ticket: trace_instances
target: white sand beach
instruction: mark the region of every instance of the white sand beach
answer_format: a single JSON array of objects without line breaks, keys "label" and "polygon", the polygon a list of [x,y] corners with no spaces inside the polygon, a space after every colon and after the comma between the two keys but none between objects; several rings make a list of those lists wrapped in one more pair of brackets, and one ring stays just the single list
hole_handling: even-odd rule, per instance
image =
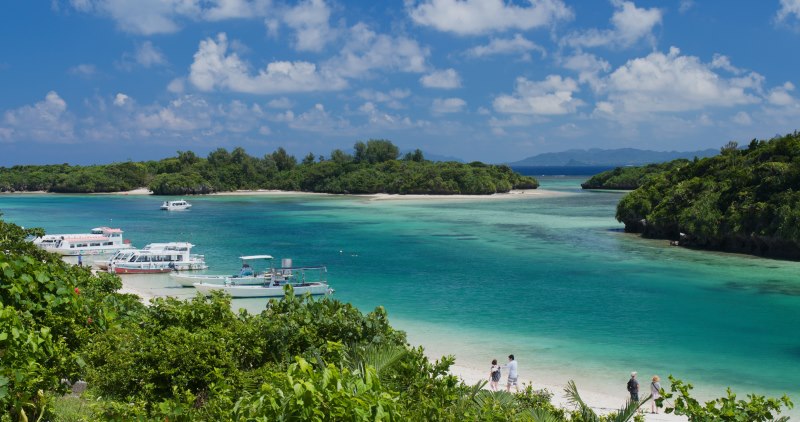
[{"label": "white sand beach", "polygon": [[[626,399],[624,394],[617,396],[585,389],[579,384],[578,389],[582,399],[588,404],[599,414],[607,414],[624,406]],[[569,409],[573,408],[564,394],[564,385],[539,381],[535,382],[521,375],[519,380],[521,386],[531,384],[534,390],[546,389],[553,393],[552,402],[558,407]],[[450,368],[451,373],[457,376],[469,385],[473,385],[482,380],[488,381],[488,368],[484,370],[457,364]],[[646,421],[688,421],[686,417],[662,413],[654,414],[650,413],[650,401],[642,407]],[[500,388],[505,389],[505,373],[499,384]],[[646,393],[647,384],[646,381],[640,389],[641,393]],[[432,355],[428,357],[435,359]],[[647,394],[640,394],[641,397]],[[488,389],[488,385],[483,388]]]},{"label": "white sand beach", "polygon": [[229,192],[221,192],[209,194],[211,196],[313,196],[348,197],[363,198],[369,200],[483,200],[545,198],[571,195],[571,193],[538,189],[527,189],[525,190],[515,190],[505,193],[499,193],[488,195],[450,195],[416,194],[387,194],[383,193],[375,194],[337,194],[294,191],[266,190],[240,190]]}]

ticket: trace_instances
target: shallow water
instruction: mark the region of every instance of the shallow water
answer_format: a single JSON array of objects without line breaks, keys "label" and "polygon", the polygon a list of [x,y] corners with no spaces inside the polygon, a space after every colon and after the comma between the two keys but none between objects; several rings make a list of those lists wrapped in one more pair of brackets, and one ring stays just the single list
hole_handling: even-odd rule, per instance
[{"label": "shallow water", "polygon": [[[239,255],[268,253],[276,257],[292,257],[295,265],[327,264],[335,296],[368,311],[382,304],[395,325],[408,331],[411,342],[424,344],[435,353],[455,353],[460,364],[481,367],[512,352],[517,356],[523,376],[564,382],[570,378],[604,392],[623,394],[628,371],[635,370],[646,376],[671,374],[692,382],[703,396],[724,394],[723,386],[731,385],[737,393],[788,394],[800,402],[800,263],[675,248],[662,241],[645,240],[624,233],[613,217],[620,192],[581,192],[579,177],[541,177],[542,188],[571,193],[561,197],[499,200],[402,200],[377,201],[348,197],[287,196],[192,197],[193,209],[182,212],[162,212],[157,209],[163,198],[132,196],[0,195],[0,209],[7,220],[26,226],[43,226],[49,233],[82,232],[101,224],[122,227],[135,246],[162,241],[191,241],[206,258],[212,273],[234,273],[239,267]],[[164,276],[138,276],[134,281],[158,294],[192,295],[192,289],[179,289]],[[249,299],[235,304],[257,312],[264,301]]]}]

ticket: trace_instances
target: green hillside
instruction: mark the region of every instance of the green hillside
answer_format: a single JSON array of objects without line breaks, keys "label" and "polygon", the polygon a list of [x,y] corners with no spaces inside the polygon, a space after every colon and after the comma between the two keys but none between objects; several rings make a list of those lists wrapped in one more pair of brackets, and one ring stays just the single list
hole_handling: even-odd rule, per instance
[{"label": "green hillside", "polygon": [[746,149],[738,149],[736,143],[729,143],[717,156],[698,160],[662,173],[651,175],[642,186],[625,196],[618,205],[616,219],[625,224],[626,231],[641,233],[646,237],[674,239],[687,246],[794,259],[800,259],[800,133],[794,133],[766,141],[753,140]]}]

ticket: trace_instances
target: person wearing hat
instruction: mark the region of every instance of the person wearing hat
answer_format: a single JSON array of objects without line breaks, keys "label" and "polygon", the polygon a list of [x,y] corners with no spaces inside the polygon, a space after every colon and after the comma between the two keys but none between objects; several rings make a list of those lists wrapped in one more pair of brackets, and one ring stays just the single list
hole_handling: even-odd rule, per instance
[{"label": "person wearing hat", "polygon": [[639,389],[639,383],[636,378],[637,372],[631,372],[631,377],[627,384],[627,389],[630,394],[631,401],[639,401],[638,395]]}]

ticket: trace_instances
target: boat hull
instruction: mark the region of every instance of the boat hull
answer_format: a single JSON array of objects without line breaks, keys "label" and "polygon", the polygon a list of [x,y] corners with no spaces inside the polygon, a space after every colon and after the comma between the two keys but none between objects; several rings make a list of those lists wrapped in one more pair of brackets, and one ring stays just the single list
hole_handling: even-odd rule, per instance
[{"label": "boat hull", "polygon": [[118,267],[114,267],[108,271],[118,274],[156,274],[167,273],[173,270],[169,268],[130,268]]},{"label": "boat hull", "polygon": [[183,287],[194,287],[194,284],[199,283],[218,285],[232,284],[239,285],[261,285],[265,283],[266,279],[264,276],[250,276],[252,277],[213,275],[188,275],[173,273],[172,275],[172,279]]},{"label": "boat hull", "polygon": [[[257,286],[237,285],[225,285],[202,283],[195,283],[194,287],[201,293],[208,296],[214,291],[222,291],[234,298],[259,298],[280,297],[284,296],[284,286],[274,286],[266,287],[262,285]],[[325,295],[333,293],[331,288],[325,283],[314,282],[294,285],[293,286],[295,296],[309,293],[312,295]]]}]

